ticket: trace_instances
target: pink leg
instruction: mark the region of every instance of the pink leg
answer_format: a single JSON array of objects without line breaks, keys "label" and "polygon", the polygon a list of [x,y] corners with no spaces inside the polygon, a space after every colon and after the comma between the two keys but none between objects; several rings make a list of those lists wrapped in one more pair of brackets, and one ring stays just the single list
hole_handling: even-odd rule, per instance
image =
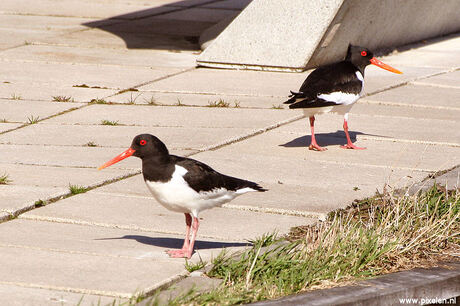
[{"label": "pink leg", "polygon": [[[185,242],[184,241],[184,245],[182,249],[178,250],[174,250],[168,251],[168,253],[171,257],[176,258],[180,258],[184,257],[189,259],[192,257],[196,236],[199,226],[199,222],[198,218],[193,217],[193,224],[191,221],[192,217],[188,214],[185,214],[189,216],[192,230],[192,234],[191,239],[189,244],[187,241],[187,246]],[[187,228],[187,235],[186,239],[188,242],[188,235],[190,227],[187,222],[188,227]]]},{"label": "pink leg", "polygon": [[363,149],[367,149],[363,147],[358,147],[354,145],[351,141],[348,130],[347,117],[345,117],[344,120],[343,126],[346,136],[347,140],[347,144],[339,147],[349,149],[358,149],[362,150]]},{"label": "pink leg", "polygon": [[315,137],[314,130],[314,124],[315,118],[316,117],[313,116],[309,117],[311,130],[311,143],[309,147],[310,150],[324,151],[328,149],[327,148],[321,147],[317,144]]},{"label": "pink leg", "polygon": [[192,222],[192,218],[190,214],[189,213],[185,213],[186,228],[186,232],[183,247],[180,249],[168,250],[167,252],[170,256],[171,257],[184,257],[184,254],[188,252],[189,246],[189,237],[190,229]]}]

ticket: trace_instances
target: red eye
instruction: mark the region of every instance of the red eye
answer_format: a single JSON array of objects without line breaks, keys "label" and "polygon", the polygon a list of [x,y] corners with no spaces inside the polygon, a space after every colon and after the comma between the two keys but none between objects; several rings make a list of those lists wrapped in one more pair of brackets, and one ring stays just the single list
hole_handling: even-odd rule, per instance
[{"label": "red eye", "polygon": [[146,140],[140,140],[140,145],[144,146],[146,144]]},{"label": "red eye", "polygon": [[361,54],[363,57],[367,56],[367,52],[366,51],[362,51]]}]

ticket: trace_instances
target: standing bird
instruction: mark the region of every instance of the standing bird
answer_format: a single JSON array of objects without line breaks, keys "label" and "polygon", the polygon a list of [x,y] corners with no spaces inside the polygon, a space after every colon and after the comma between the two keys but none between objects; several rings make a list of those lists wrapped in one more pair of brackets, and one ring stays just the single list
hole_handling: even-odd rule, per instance
[{"label": "standing bird", "polygon": [[[166,251],[170,256],[177,258],[182,257],[191,258],[199,225],[198,215],[201,211],[222,205],[245,193],[255,191],[263,192],[267,191],[256,183],[221,174],[217,172],[207,165],[192,159],[171,155],[163,142],[153,135],[143,134],[134,137],[131,147],[98,168],[99,171],[132,155],[141,158],[144,181],[156,200],[167,209],[185,214],[186,226],[186,234],[182,249]],[[191,240],[189,240],[190,228],[192,228]]]},{"label": "standing bird", "polygon": [[353,105],[361,96],[364,86],[364,71],[366,66],[373,64],[384,69],[395,73],[402,74],[400,71],[374,58],[372,52],[366,48],[362,47],[349,45],[347,55],[344,61],[320,67],[314,70],[306,79],[303,83],[298,92],[291,91],[290,99],[284,103],[289,105],[290,109],[300,108],[304,108],[304,114],[309,117],[311,130],[311,143],[308,149],[313,150],[324,151],[326,148],[319,146],[316,141],[314,133],[314,127],[315,115],[330,112],[335,112],[344,115],[344,121],[343,126],[347,140],[347,144],[340,147],[348,149],[365,149],[354,145],[351,141],[348,131],[348,113]]}]

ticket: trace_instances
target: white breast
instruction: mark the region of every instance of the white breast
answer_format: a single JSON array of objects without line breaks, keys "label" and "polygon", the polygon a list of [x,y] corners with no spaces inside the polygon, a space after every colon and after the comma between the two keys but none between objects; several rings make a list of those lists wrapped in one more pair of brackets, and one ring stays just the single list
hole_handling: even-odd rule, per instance
[{"label": "white breast", "polygon": [[159,203],[169,210],[185,213],[191,213],[197,218],[200,211],[218,206],[230,201],[239,195],[254,190],[250,188],[246,188],[235,191],[230,191],[224,188],[217,188],[213,190],[205,192],[198,192],[191,188],[184,179],[183,177],[188,171],[183,167],[176,165],[175,170],[169,182],[156,182],[145,180],[146,184],[152,194]]}]

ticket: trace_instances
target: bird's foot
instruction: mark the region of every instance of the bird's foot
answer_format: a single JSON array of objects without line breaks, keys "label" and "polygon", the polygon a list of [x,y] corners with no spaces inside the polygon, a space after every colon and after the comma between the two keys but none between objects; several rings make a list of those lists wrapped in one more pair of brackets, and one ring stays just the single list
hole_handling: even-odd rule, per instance
[{"label": "bird's foot", "polygon": [[319,146],[318,144],[310,144],[309,149],[310,150],[320,151],[324,151],[328,149],[327,148]]},{"label": "bird's foot", "polygon": [[176,249],[172,250],[169,250],[165,252],[171,257],[174,258],[186,258],[190,259],[192,255],[193,251],[191,251],[187,249]]},{"label": "bird's foot", "polygon": [[363,150],[367,148],[363,147],[359,147],[354,145],[355,144],[349,143],[351,144],[348,144],[340,146],[341,148],[346,149],[350,149]]}]

